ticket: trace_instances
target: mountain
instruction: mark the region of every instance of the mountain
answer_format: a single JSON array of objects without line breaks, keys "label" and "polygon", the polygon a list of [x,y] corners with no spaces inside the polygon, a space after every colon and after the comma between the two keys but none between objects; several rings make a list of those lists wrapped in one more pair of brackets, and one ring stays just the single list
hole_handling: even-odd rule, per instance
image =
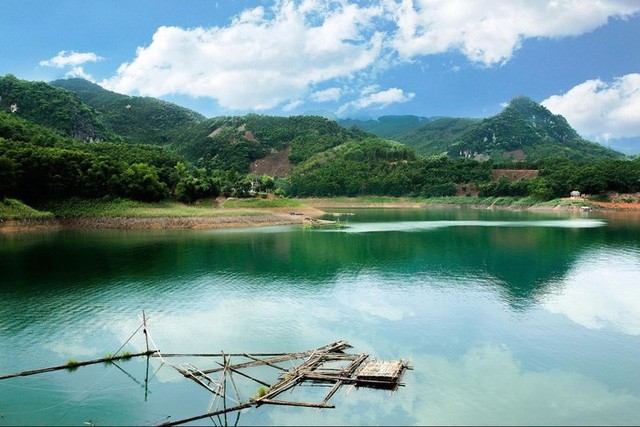
[{"label": "mountain", "polygon": [[[553,114],[543,106],[526,97],[520,96],[513,99],[507,107],[500,113],[485,119],[455,118],[436,118],[424,120],[416,127],[414,122],[410,122],[405,133],[395,129],[396,134],[390,137],[415,149],[419,154],[428,155],[446,154],[451,157],[463,157],[484,160],[492,159],[497,162],[528,161],[536,161],[552,157],[582,160],[625,157],[622,153],[596,143],[585,140],[571,127],[563,116]],[[368,122],[361,122],[354,125],[366,127],[374,134],[381,136],[379,128]],[[403,122],[402,115],[395,123]],[[387,117],[387,121],[395,122]]]},{"label": "mountain", "polygon": [[117,139],[114,133],[109,131],[96,112],[88,106],[75,94],[63,89],[54,87],[43,82],[31,82],[17,79],[14,75],[9,74],[0,78],[0,109],[8,111],[31,122],[53,129],[63,136],[75,138],[86,141],[112,140]]},{"label": "mountain", "polygon": [[[274,176],[282,175],[279,171],[288,171],[296,164],[300,163],[316,154],[353,140],[361,140],[370,135],[359,130],[345,129],[334,121],[320,116],[294,116],[286,117],[249,114],[244,116],[218,117],[202,121],[183,128],[176,134],[173,142],[176,150],[198,166],[210,169],[224,169],[245,173],[256,167],[265,173]],[[262,169],[255,162],[264,158],[266,163],[273,163],[273,167],[270,171]]]},{"label": "mountain", "polygon": [[122,137],[125,142],[134,143],[146,143],[158,145],[162,145],[170,143],[178,129],[203,121],[205,117],[198,113],[183,107],[164,101],[149,97],[128,96],[109,91],[96,84],[83,79],[74,78],[63,80],[57,80],[50,83],[53,87],[61,88],[74,93],[81,100],[96,111],[99,117],[110,130]]},{"label": "mountain", "polygon": [[444,117],[431,120],[414,129],[404,133],[399,134],[395,139],[415,149],[418,153],[426,155],[435,155],[448,153],[450,147],[472,128],[480,122],[480,119],[462,118],[456,118]]},{"label": "mountain", "polygon": [[528,98],[520,96],[513,99],[501,113],[483,120],[471,127],[456,139],[447,152],[451,156],[458,156],[478,158],[490,158],[496,161],[525,160],[533,161],[554,157],[582,160],[605,158],[620,158],[624,155],[602,145],[585,140],[571,127],[563,116],[553,114],[543,106]]},{"label": "mountain", "polygon": [[395,116],[381,116],[375,120],[341,119],[336,121],[341,125],[348,128],[355,127],[383,138],[396,139],[400,135],[407,133],[435,119],[410,115],[399,115]]}]

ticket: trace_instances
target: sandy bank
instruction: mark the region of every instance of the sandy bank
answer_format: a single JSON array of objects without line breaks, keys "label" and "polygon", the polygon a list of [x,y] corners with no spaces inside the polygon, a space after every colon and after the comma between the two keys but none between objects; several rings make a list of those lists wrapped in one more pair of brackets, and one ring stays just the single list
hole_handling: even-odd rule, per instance
[{"label": "sandy bank", "polygon": [[314,208],[266,208],[262,209],[248,209],[228,215],[221,214],[214,216],[153,217],[101,217],[31,220],[8,220],[0,222],[0,233],[8,233],[38,231],[51,231],[66,228],[128,229],[145,230],[178,229],[193,229],[197,230],[208,229],[258,227],[267,226],[302,224],[306,218],[322,216],[324,212]]}]

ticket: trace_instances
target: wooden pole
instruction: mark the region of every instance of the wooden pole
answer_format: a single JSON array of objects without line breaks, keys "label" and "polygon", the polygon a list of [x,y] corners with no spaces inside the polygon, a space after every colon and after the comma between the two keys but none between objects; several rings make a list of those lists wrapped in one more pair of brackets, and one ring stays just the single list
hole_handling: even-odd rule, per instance
[{"label": "wooden pole", "polygon": [[304,407],[321,408],[319,409],[325,408],[332,409],[336,406],[324,403],[300,402],[269,399],[262,399],[259,403],[268,404],[278,405],[293,406]]},{"label": "wooden pole", "polygon": [[126,355],[108,357],[99,359],[80,362],[39,369],[26,371],[0,376],[0,380],[23,376],[28,376],[37,374],[66,369],[73,369],[82,366],[101,363],[124,359],[127,359],[140,356],[148,356],[157,352],[157,350],[139,353]]},{"label": "wooden pole", "polygon": [[265,382],[251,376],[247,374],[245,374],[240,371],[228,366],[229,370],[238,374],[244,377],[252,380],[262,385],[267,387],[271,387],[271,384]]},{"label": "wooden pole", "polygon": [[246,403],[239,405],[222,410],[215,411],[192,417],[161,424],[159,426],[173,426],[190,422],[212,417],[218,415],[229,412],[234,411],[239,411],[243,409],[251,407],[253,405],[250,403]]},{"label": "wooden pole", "polygon": [[146,347],[147,352],[149,352],[149,344],[147,332],[146,321],[146,317],[144,309],[142,312],[143,318],[143,332],[145,337]]}]

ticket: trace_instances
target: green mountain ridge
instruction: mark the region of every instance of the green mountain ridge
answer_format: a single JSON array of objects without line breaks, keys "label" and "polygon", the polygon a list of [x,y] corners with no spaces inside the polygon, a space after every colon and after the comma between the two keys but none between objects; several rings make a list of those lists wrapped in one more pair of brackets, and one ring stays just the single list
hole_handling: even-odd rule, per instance
[{"label": "green mountain ridge", "polygon": [[74,93],[85,103],[96,111],[99,118],[113,132],[129,143],[146,143],[160,145],[170,144],[178,129],[203,121],[205,117],[198,113],[186,108],[164,101],[149,97],[141,97],[124,95],[109,91],[96,84],[83,79],[76,79],[57,80],[50,83],[51,85]]},{"label": "green mountain ridge", "polygon": [[[396,130],[395,126],[384,127],[385,121],[377,122],[377,128],[367,121],[350,124],[369,130],[376,135],[394,139],[414,148],[421,155],[436,155],[445,154],[451,157],[464,157],[485,160],[491,159],[497,162],[528,161],[537,161],[552,157],[582,160],[605,158],[623,158],[623,154],[612,149],[584,139],[571,127],[563,116],[553,114],[543,106],[524,96],[517,96],[499,114],[483,119],[441,117],[421,120],[420,124],[405,132]],[[393,119],[386,117],[386,123],[393,123]],[[398,116],[401,122],[404,116]]]},{"label": "green mountain ridge", "polygon": [[60,135],[87,141],[116,140],[115,134],[107,129],[94,110],[80,99],[75,93],[55,87],[43,82],[29,82],[18,79],[10,74],[0,78],[0,110],[11,111],[18,116],[57,131]]},{"label": "green mountain ridge", "polygon": [[623,154],[596,143],[585,140],[571,127],[563,116],[552,114],[548,109],[528,98],[520,96],[513,99],[501,113],[483,120],[472,126],[455,140],[448,150],[449,155],[479,158],[490,158],[496,161],[523,160],[535,161],[553,157],[584,160],[602,158],[623,158]]},{"label": "green mountain ridge", "polygon": [[553,114],[541,105],[524,96],[515,97],[499,114],[483,119],[445,117],[395,116],[382,116],[375,120],[360,120],[346,119],[335,121],[319,116],[301,116],[283,117],[252,114],[241,116],[207,118],[183,107],[153,98],[122,95],[104,89],[98,85],[82,79],[55,80],[52,85],[72,91],[94,111],[110,132],[127,142],[166,145],[203,167],[230,168],[245,173],[252,162],[291,147],[290,161],[294,164],[300,163],[312,155],[354,139],[363,139],[367,134],[398,141],[414,149],[421,155],[447,155],[452,158],[463,157],[505,163],[517,161],[535,162],[551,157],[575,159],[621,158],[625,155],[610,148],[582,139],[562,116]]}]

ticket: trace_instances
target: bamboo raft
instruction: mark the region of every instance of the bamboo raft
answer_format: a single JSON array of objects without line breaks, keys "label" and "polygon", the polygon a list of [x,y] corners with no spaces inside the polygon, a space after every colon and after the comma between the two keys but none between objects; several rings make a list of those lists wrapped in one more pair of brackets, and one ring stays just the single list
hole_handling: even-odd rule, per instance
[{"label": "bamboo raft", "polygon": [[[316,349],[297,353],[270,354],[265,357],[245,353],[232,355],[250,360],[241,363],[231,364],[231,355],[219,354],[224,360],[219,367],[210,369],[199,369],[193,366],[181,366],[176,368],[180,373],[225,401],[228,397],[224,392],[227,375],[234,373],[250,379],[268,388],[259,396],[254,397],[245,402],[234,400],[235,406],[227,406],[193,417],[170,422],[160,425],[169,426],[181,424],[262,405],[282,405],[326,409],[336,407],[328,402],[342,386],[366,387],[389,390],[395,392],[399,387],[405,385],[401,381],[406,370],[411,368],[410,364],[404,360],[390,361],[371,360],[367,354],[350,354],[343,351],[352,346],[345,341],[341,340]],[[305,383],[323,384],[330,387],[323,400],[318,402],[307,402],[277,399],[281,394]],[[242,372],[242,370],[260,366],[267,366],[282,371],[277,382],[273,385]],[[303,359],[301,363],[289,369],[282,368],[279,363],[292,361],[298,359]],[[222,380],[213,380],[213,374],[221,374]],[[194,356],[192,355],[164,355],[164,357],[174,356]],[[155,353],[152,357],[163,357]],[[212,357],[217,355],[206,355]]]},{"label": "bamboo raft", "polygon": [[[241,410],[262,405],[282,405],[323,409],[336,407],[328,402],[342,386],[363,387],[388,390],[394,392],[401,386],[405,386],[401,381],[406,370],[412,369],[409,363],[403,360],[383,361],[372,359],[366,353],[354,354],[344,352],[351,347],[344,339],[318,348],[296,353],[270,353],[252,354],[244,353],[228,354],[222,353],[198,354],[162,354],[149,335],[146,324],[146,317],[143,312],[142,324],[137,330],[143,330],[147,351],[134,354],[117,355],[124,345],[112,356],[83,362],[27,371],[6,375],[0,375],[0,380],[66,369],[71,369],[92,364],[105,362],[114,363],[116,360],[147,356],[147,377],[145,381],[145,397],[148,380],[148,360],[155,357],[212,394],[212,400],[207,412],[199,415],[169,422],[159,425],[166,426],[173,426],[216,416],[224,416],[226,422],[226,413],[237,412],[238,418]],[[297,387],[310,384],[327,386],[329,390],[321,401],[313,402],[279,399],[282,394]],[[259,393],[247,400],[242,401],[234,375],[261,385]],[[171,363],[168,359],[202,357],[215,360],[216,367],[206,369],[197,367],[190,363]],[[258,378],[256,374],[247,373],[248,368],[261,368],[279,371],[279,375],[270,376],[271,380]],[[149,340],[153,343],[156,349],[150,349]],[[232,359],[241,359],[240,363],[232,363]],[[281,367],[281,363],[288,363],[289,368]]]}]

